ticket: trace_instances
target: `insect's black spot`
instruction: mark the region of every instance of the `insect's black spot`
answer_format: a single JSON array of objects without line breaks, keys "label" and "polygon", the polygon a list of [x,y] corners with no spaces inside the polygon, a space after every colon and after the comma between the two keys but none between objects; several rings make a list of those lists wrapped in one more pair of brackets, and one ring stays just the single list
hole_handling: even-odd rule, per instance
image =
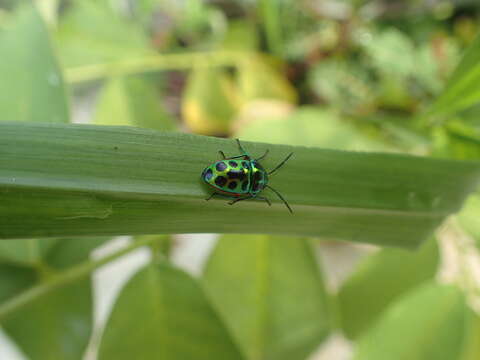
[{"label": "insect's black spot", "polygon": [[234,189],[236,188],[237,184],[237,182],[235,181],[231,181],[228,185],[229,188],[233,190]]},{"label": "insect's black spot", "polygon": [[212,170],[209,168],[205,170],[203,176],[206,181],[208,181],[212,178],[213,174]]},{"label": "insect's black spot", "polygon": [[222,176],[218,176],[215,180],[215,184],[220,187],[222,187],[227,183],[227,179],[226,178]]},{"label": "insect's black spot", "polygon": [[261,180],[263,176],[261,172],[260,171],[256,171],[258,172],[255,172],[254,176],[254,180],[256,181],[260,181]]},{"label": "insect's black spot", "polygon": [[253,191],[258,191],[260,188],[260,184],[259,183],[255,183],[253,187]]},{"label": "insect's black spot", "polygon": [[244,180],[246,181],[243,181],[242,186],[242,191],[245,191],[246,190],[248,185],[248,181]]},{"label": "insect's black spot", "polygon": [[248,168],[248,163],[246,161],[242,161],[242,167],[247,168]]},{"label": "insect's black spot", "polygon": [[236,161],[229,161],[229,163],[228,161],[229,165],[235,168],[238,166],[238,165]]},{"label": "insect's black spot", "polygon": [[218,162],[216,165],[216,170],[221,172],[225,170],[227,167],[227,165],[223,162]]},{"label": "insect's black spot", "polygon": [[228,172],[227,175],[229,179],[238,179],[242,181],[245,177],[246,176],[244,172],[242,171],[232,171],[232,170]]}]

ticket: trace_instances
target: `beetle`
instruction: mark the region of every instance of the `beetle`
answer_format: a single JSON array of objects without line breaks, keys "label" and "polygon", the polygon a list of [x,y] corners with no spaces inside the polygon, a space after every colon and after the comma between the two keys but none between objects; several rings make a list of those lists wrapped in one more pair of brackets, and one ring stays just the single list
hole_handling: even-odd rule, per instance
[{"label": "beetle", "polygon": [[271,207],[271,203],[268,198],[259,195],[263,189],[268,188],[272,190],[284,203],[290,212],[293,213],[288,203],[277,190],[268,185],[269,180],[269,176],[283,166],[294,153],[291,153],[271,171],[267,172],[260,163],[259,161],[267,156],[269,149],[257,159],[252,158],[247,151],[244,150],[239,140],[240,139],[236,139],[241,154],[233,157],[226,157],[223,151],[218,151],[223,159],[210,165],[203,170],[201,175],[201,179],[215,190],[206,200],[210,200],[212,197],[217,196],[232,199],[228,204],[232,205],[239,201],[251,199],[258,199],[266,201]]}]

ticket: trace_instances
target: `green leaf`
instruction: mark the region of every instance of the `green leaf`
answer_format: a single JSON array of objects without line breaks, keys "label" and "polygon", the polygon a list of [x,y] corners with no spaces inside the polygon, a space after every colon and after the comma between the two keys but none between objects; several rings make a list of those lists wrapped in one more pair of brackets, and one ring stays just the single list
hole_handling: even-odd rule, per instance
[{"label": "green leaf", "polygon": [[395,154],[360,153],[244,142],[244,147],[255,157],[270,148],[270,153],[261,163],[270,170],[293,150],[294,156],[271,179],[270,183],[288,200],[294,211],[293,216],[268,188],[262,194],[273,200],[272,208],[259,201],[243,201],[231,207],[222,199],[205,202],[211,191],[202,184],[200,175],[204,167],[219,159],[218,150],[234,155],[239,152],[235,141],[175,133],[161,133],[139,128],[79,125],[0,123],[0,238],[19,238],[158,233],[225,232],[275,233],[322,236],[327,238],[367,242],[393,246],[414,247],[429,236],[445,217],[459,209],[463,200],[476,186],[480,177],[479,163],[424,158]]},{"label": "green leaf", "polygon": [[305,359],[324,339],[328,333],[331,322],[323,280],[313,253],[306,239],[282,237],[229,235],[220,239],[205,268],[204,281],[206,290],[249,359],[289,359]]},{"label": "green leaf", "polygon": [[127,284],[119,296],[107,324],[99,349],[99,359],[130,359],[134,358],[145,359],[194,359],[198,360],[225,359],[239,359],[243,358],[232,341],[226,329],[208,302],[203,292],[194,279],[183,272],[165,264],[149,265],[136,274]]},{"label": "green leaf", "polygon": [[139,25],[122,17],[114,11],[108,1],[88,0],[74,2],[68,6],[67,11],[62,17],[55,37],[62,62],[66,67],[111,62],[154,54],[148,42],[147,36]]},{"label": "green leaf", "polygon": [[397,249],[384,249],[366,258],[358,267],[349,279],[344,283],[339,292],[338,299],[342,322],[342,329],[348,337],[355,338],[365,332],[379,317],[384,309],[399,296],[423,282],[433,278],[437,269],[439,256],[436,241],[431,239],[415,252],[409,252]]},{"label": "green leaf", "polygon": [[284,53],[283,35],[282,30],[284,30],[283,23],[285,19],[282,19],[280,15],[281,13],[280,8],[282,7],[282,3],[274,1],[264,0],[259,0],[257,3],[257,11],[258,15],[261,19],[260,23],[263,27],[267,44],[268,44],[269,52],[274,54],[280,57]]},{"label": "green leaf", "polygon": [[[42,294],[5,316],[1,323],[5,330],[22,350],[26,354],[32,358],[51,359],[81,359],[90,337],[92,328],[92,302],[91,283],[89,278],[73,279],[62,287],[56,287]],[[56,242],[43,252],[43,258],[38,258],[35,270],[28,267],[15,267],[0,264],[0,282],[4,285],[0,286],[0,299],[14,301],[17,297],[21,297],[24,291],[33,286],[48,287],[53,276],[59,271],[88,259],[90,251],[105,240],[98,238],[91,239],[63,239]],[[30,240],[35,241],[37,246],[43,242],[39,240]]]},{"label": "green leaf", "polygon": [[148,82],[137,77],[123,78],[113,78],[106,84],[101,94],[94,121],[94,123],[104,125],[124,125],[135,126],[160,130],[173,130],[175,126],[173,121],[162,107],[156,89]]},{"label": "green leaf", "polygon": [[462,110],[479,102],[480,98],[480,35],[478,35],[468,49],[456,68],[449,80],[442,94],[437,99],[428,114],[450,114]]},{"label": "green leaf", "polygon": [[[278,144],[286,143],[291,145],[306,146],[320,146],[324,148],[363,151],[381,151],[388,148],[379,142],[364,135],[349,123],[341,120],[335,112],[322,110],[314,107],[304,107],[294,112],[291,116],[276,118],[259,118],[245,126],[239,132],[239,137],[253,141],[264,141],[269,143]],[[274,127],[275,131],[271,131]]]},{"label": "green leaf", "polygon": [[465,304],[463,295],[458,289],[452,286],[444,286],[433,284],[427,284],[411,292],[389,308],[374,328],[359,340],[356,351],[355,360],[406,360],[422,360],[426,359],[445,360],[457,359],[462,350],[467,320],[468,310]]},{"label": "green leaf", "polygon": [[[36,266],[46,259],[51,259],[55,264],[59,261],[67,265],[71,265],[83,260],[88,257],[89,252],[94,248],[103,242],[106,238],[84,238],[80,240],[60,239],[47,239],[17,239],[14,241],[4,241],[0,242],[0,261],[12,262],[25,265]],[[65,252],[65,256],[59,253]],[[77,251],[72,250],[77,248]]]},{"label": "green leaf", "polygon": [[242,58],[238,68],[238,83],[243,102],[247,103],[251,101],[263,99],[276,100],[288,103],[295,103],[297,99],[296,90],[286,79],[282,72],[273,64],[273,60],[267,58],[259,55],[253,56],[254,55]]},{"label": "green leaf", "polygon": [[452,121],[442,128],[447,137],[447,145],[445,151],[446,155],[453,158],[466,160],[467,159],[476,160],[480,159],[480,131],[460,121]]},{"label": "green leaf", "polygon": [[45,261],[52,267],[59,270],[64,269],[71,266],[76,265],[89,259],[90,253],[97,247],[111,238],[105,237],[99,237],[95,238],[64,239],[56,239],[57,241],[45,255]]},{"label": "green leaf", "polygon": [[0,242],[0,261],[5,261],[18,263],[22,263],[25,265],[33,265],[39,262],[52,246],[54,246],[58,239],[24,239],[18,240],[12,241],[6,241]]},{"label": "green leaf", "polygon": [[62,77],[53,54],[47,31],[40,16],[32,6],[20,6],[18,11],[9,17],[5,26],[0,29],[0,87],[0,111],[3,120],[14,121],[36,121],[69,122],[69,114]]},{"label": "green leaf", "polygon": [[6,300],[12,296],[12,294],[16,294],[34,284],[37,279],[37,275],[33,269],[26,267],[10,264],[0,263],[0,303]]},{"label": "green leaf", "polygon": [[42,296],[35,301],[26,305],[20,310],[8,316],[1,324],[10,337],[17,343],[24,353],[32,358],[53,359],[81,359],[91,334],[92,320],[92,312],[90,280],[86,279],[72,283],[62,288],[56,289],[46,295]]},{"label": "green leaf", "polygon": [[206,135],[222,135],[229,134],[231,126],[232,118],[236,113],[232,83],[225,71],[212,68],[196,68],[191,71],[182,100],[182,112],[186,123],[193,132]]}]

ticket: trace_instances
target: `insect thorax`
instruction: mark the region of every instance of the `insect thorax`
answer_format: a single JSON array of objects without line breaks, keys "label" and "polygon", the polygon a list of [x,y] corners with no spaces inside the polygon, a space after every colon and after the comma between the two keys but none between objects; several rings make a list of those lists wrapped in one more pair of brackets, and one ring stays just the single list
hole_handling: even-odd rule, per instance
[{"label": "insect thorax", "polygon": [[267,184],[268,182],[268,175],[264,168],[256,161],[254,160],[252,161],[251,162],[251,193],[256,194],[263,190]]}]

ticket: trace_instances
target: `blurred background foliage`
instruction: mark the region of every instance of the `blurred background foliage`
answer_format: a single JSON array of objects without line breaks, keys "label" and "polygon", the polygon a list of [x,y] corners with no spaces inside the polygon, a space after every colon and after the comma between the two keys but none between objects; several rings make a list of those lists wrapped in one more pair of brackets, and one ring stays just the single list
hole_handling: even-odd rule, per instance
[{"label": "blurred background foliage", "polygon": [[[4,120],[92,123],[100,125],[124,125],[266,142],[362,151],[388,151],[472,160],[480,159],[480,48],[479,27],[480,5],[477,0],[277,0],[37,0],[33,9],[29,0],[0,0],[0,111]],[[103,263],[89,260],[90,251],[110,239],[50,240],[28,239],[0,243],[0,319],[3,329],[30,359],[66,359],[97,358],[85,348],[99,349],[99,359],[163,358],[168,359],[329,359],[451,359],[471,360],[480,358],[478,290],[470,256],[480,242],[480,196],[470,196],[463,211],[440,233],[415,253],[394,249],[372,249],[311,239],[270,236],[222,235],[207,260],[203,274],[193,277],[172,266],[166,259],[173,259],[180,242],[165,236],[135,237],[132,247],[149,244],[152,261],[131,279],[118,298],[101,342],[93,323],[90,273]],[[330,353],[312,355],[330,337]],[[451,254],[455,257],[452,275]]]}]

